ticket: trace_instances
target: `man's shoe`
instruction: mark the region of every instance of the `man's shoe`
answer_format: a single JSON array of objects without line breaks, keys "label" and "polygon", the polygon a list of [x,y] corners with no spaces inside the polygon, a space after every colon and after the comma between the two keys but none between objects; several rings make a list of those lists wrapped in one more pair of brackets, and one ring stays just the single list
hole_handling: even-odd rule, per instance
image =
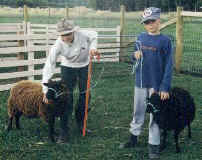
[{"label": "man's shoe", "polygon": [[65,130],[61,129],[60,134],[60,136],[58,138],[57,143],[61,143],[60,144],[64,143],[68,143],[69,141],[70,134],[69,136],[69,132],[66,128]]},{"label": "man's shoe", "polygon": [[127,143],[123,144],[122,143],[119,147],[120,149],[125,148],[134,148],[137,144],[137,136],[133,135],[131,135],[130,139]]},{"label": "man's shoe", "polygon": [[69,142],[67,137],[60,136],[57,141],[57,143],[61,144],[68,143]]},{"label": "man's shoe", "polygon": [[148,148],[149,152],[149,159],[151,160],[155,159],[159,159],[160,157],[160,149],[159,145],[153,145],[149,144]]}]

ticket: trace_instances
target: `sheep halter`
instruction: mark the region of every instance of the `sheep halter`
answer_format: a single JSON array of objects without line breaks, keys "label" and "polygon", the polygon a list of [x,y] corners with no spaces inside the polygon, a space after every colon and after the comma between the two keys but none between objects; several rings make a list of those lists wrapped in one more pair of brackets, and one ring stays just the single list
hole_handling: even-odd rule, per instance
[{"label": "sheep halter", "polygon": [[147,101],[146,105],[150,105],[152,108],[154,113],[156,113],[160,111],[161,110],[156,109],[152,103],[148,102]]},{"label": "sheep halter", "polygon": [[62,92],[58,92],[53,88],[48,88],[48,90],[51,90],[55,92],[55,98],[57,98],[65,93],[61,91]]}]

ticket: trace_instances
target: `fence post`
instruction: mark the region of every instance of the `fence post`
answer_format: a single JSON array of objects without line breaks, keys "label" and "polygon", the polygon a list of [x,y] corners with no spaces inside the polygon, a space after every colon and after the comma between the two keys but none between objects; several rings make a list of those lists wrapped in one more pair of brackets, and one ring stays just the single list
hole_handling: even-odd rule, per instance
[{"label": "fence post", "polygon": [[[21,35],[23,34],[26,35],[27,31],[27,26],[28,16],[28,12],[27,7],[28,6],[24,5],[23,13],[24,19],[23,26],[22,24],[23,31],[18,33]],[[20,52],[17,56],[17,57],[19,60],[23,60],[25,57],[25,56],[24,52]],[[25,46],[26,45],[26,41],[25,40],[22,40],[18,41],[18,46],[21,47]],[[24,66],[19,66],[18,69],[19,72],[24,71]],[[20,77],[19,80],[21,79]]]},{"label": "fence post", "polygon": [[120,12],[121,10],[120,25],[120,56],[119,54],[120,58],[120,61],[124,61],[124,56],[123,58],[124,52],[124,48],[123,50],[124,44],[124,39],[123,34],[124,36],[125,22],[125,6],[123,5],[121,5],[121,9]]},{"label": "fence post", "polygon": [[182,7],[177,7],[177,14],[176,29],[176,53],[175,57],[176,71],[178,74],[180,71],[180,67],[182,59],[183,51],[183,15],[182,17],[181,13],[183,9]]},{"label": "fence post", "polygon": [[[34,80],[34,62],[33,64],[34,56],[34,52],[29,51],[28,54],[28,61],[32,62],[28,65],[28,71],[31,71],[32,73],[32,75],[27,78],[30,80]],[[31,35],[32,34],[31,27],[31,23],[29,22],[27,22],[27,35]],[[27,48],[31,48],[35,46],[34,45],[32,39],[28,39],[27,42]]]},{"label": "fence post", "polygon": [[118,47],[116,57],[115,59],[119,61],[120,61],[120,53],[119,55],[120,51],[120,26],[117,26],[116,31],[117,29],[116,33],[117,39],[117,45],[116,46]]},{"label": "fence post", "polygon": [[69,8],[67,6],[65,12],[66,14],[65,15],[66,17],[65,18],[69,19]]},{"label": "fence post", "polygon": [[26,5],[24,5],[24,21],[27,22],[28,20],[28,9]]},{"label": "fence post", "polygon": [[49,19],[51,15],[51,10],[49,6],[48,8],[48,15]]}]

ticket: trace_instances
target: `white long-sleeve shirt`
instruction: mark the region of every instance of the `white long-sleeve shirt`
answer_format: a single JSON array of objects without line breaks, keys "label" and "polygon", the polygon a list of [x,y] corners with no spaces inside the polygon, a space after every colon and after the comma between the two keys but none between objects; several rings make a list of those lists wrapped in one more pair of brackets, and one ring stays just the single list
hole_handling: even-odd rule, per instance
[{"label": "white long-sleeve shirt", "polygon": [[[60,55],[61,61],[61,65],[74,68],[78,68],[86,66],[89,64],[90,57],[89,52],[92,49],[97,49],[97,32],[93,31],[81,30],[74,32],[74,38],[73,42],[68,44],[62,41],[61,37],[58,37],[58,38],[55,43],[51,48],[44,67],[43,70],[42,77],[42,83],[47,83],[49,79],[53,76],[55,67],[57,59]],[[43,92],[46,93],[47,91],[47,87],[43,86]]]}]

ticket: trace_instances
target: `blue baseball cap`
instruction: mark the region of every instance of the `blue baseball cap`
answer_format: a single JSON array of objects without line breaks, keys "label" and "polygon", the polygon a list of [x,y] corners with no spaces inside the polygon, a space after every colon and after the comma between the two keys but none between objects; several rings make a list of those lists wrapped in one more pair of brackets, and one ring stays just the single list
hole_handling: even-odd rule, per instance
[{"label": "blue baseball cap", "polygon": [[144,12],[142,16],[141,24],[148,20],[155,20],[160,18],[160,14],[161,10],[160,8],[150,7],[151,8],[146,8],[144,11]]}]

